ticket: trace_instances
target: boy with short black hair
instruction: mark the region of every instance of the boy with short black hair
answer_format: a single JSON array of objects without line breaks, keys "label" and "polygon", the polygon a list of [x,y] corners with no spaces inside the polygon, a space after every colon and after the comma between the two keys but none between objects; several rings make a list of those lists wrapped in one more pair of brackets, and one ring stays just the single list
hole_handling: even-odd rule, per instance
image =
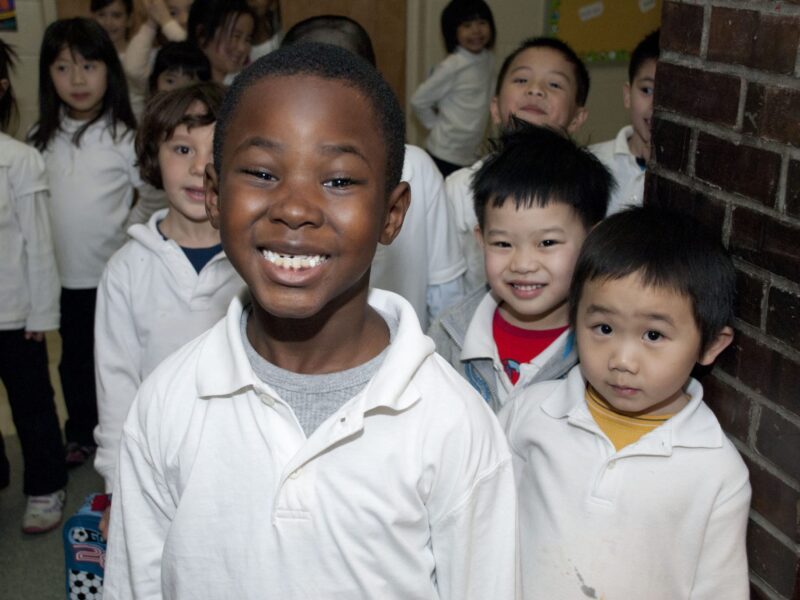
[{"label": "boy with short black hair", "polygon": [[617,188],[611,199],[607,214],[613,214],[631,205],[641,205],[643,201],[646,164],[651,154],[651,125],[657,61],[660,55],[659,40],[659,29],[647,35],[636,47],[632,54],[628,69],[629,79],[623,86],[623,96],[624,106],[630,112],[631,123],[620,130],[615,139],[591,145],[590,148],[612,173],[617,183]]},{"label": "boy with short black hair", "polygon": [[315,598],[514,598],[515,592],[516,505],[509,453],[498,423],[468,385],[434,352],[410,305],[396,294],[369,289],[370,265],[377,243],[390,243],[401,227],[409,199],[407,184],[400,182],[404,151],[404,117],[392,90],[369,64],[341,48],[318,44],[300,44],[275,51],[244,69],[226,95],[214,140],[214,162],[206,171],[207,206],[229,259],[248,285],[249,295],[232,303],[226,319],[166,360],[142,386],[123,430],[104,591],[107,598]]},{"label": "boy with short black hair", "polygon": [[580,363],[564,380],[540,383],[525,392],[499,414],[512,447],[519,495],[521,566],[525,599],[573,597],[577,588],[597,598],[700,599],[747,599],[749,594],[745,541],[750,495],[747,468],[703,399],[702,385],[690,376],[695,364],[710,365],[731,341],[736,272],[723,246],[690,217],[664,209],[639,207],[613,215],[598,225],[586,239],[576,266],[570,292],[570,320],[575,329]]},{"label": "boy with short black hair", "polygon": [[[588,70],[572,48],[565,41],[548,37],[533,37],[525,40],[506,57],[499,71],[495,92],[490,104],[492,123],[502,131],[514,117],[532,124],[551,128],[571,137],[579,130],[588,116],[586,105],[590,84]],[[453,172],[445,181],[445,189],[467,266],[465,285],[467,293],[486,286],[481,247],[476,243],[473,231],[477,223],[470,187],[474,176],[485,160],[481,159],[471,166]]]},{"label": "boy with short black hair", "polygon": [[478,222],[474,234],[484,253],[486,277],[491,291],[478,288],[463,301],[443,313],[429,330],[439,352],[476,388],[495,411],[534,382],[563,377],[576,362],[568,327],[567,296],[573,267],[584,239],[593,226],[605,215],[612,180],[610,174],[594,156],[557,132],[513,119],[512,125],[501,138],[499,150],[486,159],[473,181],[474,209]]}]

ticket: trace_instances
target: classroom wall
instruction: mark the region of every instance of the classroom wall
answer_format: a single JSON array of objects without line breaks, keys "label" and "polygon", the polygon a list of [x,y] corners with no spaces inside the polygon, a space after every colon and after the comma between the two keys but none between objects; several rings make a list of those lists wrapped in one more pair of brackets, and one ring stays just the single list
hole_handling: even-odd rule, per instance
[{"label": "classroom wall", "polygon": [[704,378],[705,398],[748,466],[753,492],[747,543],[753,600],[800,599],[800,351],[800,55],[800,4],[738,3],[712,0],[701,6],[692,1],[667,1],[663,6],[662,52],[655,97],[656,110],[653,128],[654,162],[648,171],[646,201],[671,205],[697,217],[720,235],[735,259],[738,299],[735,311],[735,340],[719,358],[711,376]]}]

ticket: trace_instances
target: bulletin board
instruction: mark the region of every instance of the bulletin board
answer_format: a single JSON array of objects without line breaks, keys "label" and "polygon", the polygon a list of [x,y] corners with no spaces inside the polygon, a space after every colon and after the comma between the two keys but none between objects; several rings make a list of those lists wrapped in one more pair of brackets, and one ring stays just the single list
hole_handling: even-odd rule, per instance
[{"label": "bulletin board", "polygon": [[0,31],[17,31],[16,11],[15,0],[0,0]]},{"label": "bulletin board", "polygon": [[548,29],[550,34],[567,42],[588,63],[610,63],[627,62],[633,49],[645,35],[660,27],[662,0],[549,0],[548,11]]}]

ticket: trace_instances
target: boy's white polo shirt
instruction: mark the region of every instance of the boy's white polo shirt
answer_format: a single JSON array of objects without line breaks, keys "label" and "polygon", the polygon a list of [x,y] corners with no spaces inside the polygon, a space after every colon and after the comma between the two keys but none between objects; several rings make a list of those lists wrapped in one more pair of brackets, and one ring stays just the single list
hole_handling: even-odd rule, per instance
[{"label": "boy's white polo shirt", "polygon": [[649,600],[718,599],[744,600],[749,597],[747,561],[744,543],[750,497],[747,468],[710,410],[702,401],[702,385],[691,379],[686,389],[692,400],[677,415],[633,444],[617,451],[592,418],[585,400],[585,382],[577,365],[564,380],[535,384],[500,413],[512,450],[519,496],[520,556],[525,599],[580,597],[579,590],[591,588],[598,598],[645,598]]},{"label": "boy's white polo shirt", "polygon": [[142,386],[125,424],[112,515],[104,592],[111,598],[250,599],[273,598],[508,599],[515,597],[516,506],[511,461],[502,431],[485,403],[434,351],[432,341],[423,335],[412,306],[395,294],[373,289],[369,304],[398,320],[398,328],[383,364],[368,385],[307,438],[287,404],[253,374],[240,337],[241,300],[233,300],[226,319],[162,363]]},{"label": "boy's white polo shirt", "polygon": [[633,134],[633,127],[629,125],[622,128],[618,133],[615,139],[589,146],[589,150],[606,166],[615,178],[617,186],[612,193],[607,212],[607,216],[620,211],[629,206],[639,206],[643,205],[645,175],[646,171],[637,164],[636,157],[630,152],[628,141]]},{"label": "boy's white polo shirt", "polygon": [[492,293],[488,292],[477,308],[466,332],[460,359],[464,361],[483,358],[488,358],[492,360],[494,369],[499,401],[503,406],[511,399],[519,395],[524,389],[528,387],[544,365],[559,352],[563,354],[567,345],[571,330],[567,329],[544,350],[529,362],[520,364],[520,373],[516,384],[512,383],[501,363],[496,343],[493,336],[493,320],[498,304]]}]

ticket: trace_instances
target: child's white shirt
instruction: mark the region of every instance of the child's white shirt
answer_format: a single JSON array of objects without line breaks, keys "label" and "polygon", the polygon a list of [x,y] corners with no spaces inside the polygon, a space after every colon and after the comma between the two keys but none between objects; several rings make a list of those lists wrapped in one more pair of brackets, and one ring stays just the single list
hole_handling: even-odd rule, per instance
[{"label": "child's white shirt", "polygon": [[702,385],[691,379],[686,389],[690,403],[669,421],[618,452],[594,421],[585,402],[585,382],[577,365],[564,380],[545,382],[534,386],[503,409],[499,415],[511,445],[519,497],[520,557],[524,599],[594,596],[598,598],[646,598],[650,600],[744,600],[750,597],[745,539],[751,490],[746,466],[702,398]]},{"label": "child's white shirt", "polygon": [[411,99],[412,108],[421,122],[430,132],[426,142],[427,149],[436,157],[458,165],[468,165],[475,161],[486,127],[493,84],[493,55],[488,49],[476,54],[459,47],[444,59],[414,93]]},{"label": "child's white shirt", "polygon": [[115,140],[105,119],[101,119],[86,129],[77,147],[72,140],[73,134],[83,123],[64,117],[60,128],[43,152],[50,188],[50,212],[54,246],[62,286],[69,289],[88,289],[96,287],[108,259],[125,241],[124,225],[131,209],[135,189],[143,185],[137,168],[134,147],[134,133],[120,123]]},{"label": "child's white shirt", "polygon": [[317,598],[505,600],[515,597],[516,509],[513,477],[508,448],[495,417],[472,388],[434,350],[432,341],[423,335],[412,307],[397,294],[372,289],[369,304],[398,322],[398,329],[379,370],[365,388],[306,437],[288,405],[252,372],[241,338],[242,299],[233,300],[226,319],[162,363],[142,385],[124,427],[110,529],[104,593],[117,600],[131,598],[260,599],[267,595],[285,600]]},{"label": "child's white shirt", "polygon": [[644,184],[646,171],[637,164],[635,156],[631,153],[628,143],[633,134],[633,127],[629,125],[622,128],[618,133],[615,139],[595,144],[589,146],[589,150],[605,165],[615,178],[617,186],[612,193],[607,212],[607,216],[620,211],[629,206],[642,206],[644,197]]},{"label": "child's white shirt", "polygon": [[55,261],[47,206],[48,198],[48,187],[43,159],[37,150],[5,134],[0,132],[0,258],[0,330],[24,329],[37,332],[58,329],[60,313],[59,304],[60,285]]},{"label": "child's white shirt", "polygon": [[474,201],[471,187],[473,177],[483,164],[484,159],[480,159],[470,166],[454,171],[445,180],[445,191],[462,252],[466,260],[465,285],[466,291],[470,292],[486,285],[484,258],[483,250],[475,237],[474,230],[478,223],[474,208]]},{"label": "child's white shirt", "polygon": [[464,289],[459,285],[454,294],[444,295],[438,306],[430,306],[431,288],[459,280],[466,268],[446,202],[442,177],[435,164],[428,154],[416,146],[406,145],[406,149],[401,180],[408,182],[411,194],[411,202],[400,232],[390,246],[378,245],[372,265],[370,280],[372,286],[398,293],[411,303],[417,313],[423,329],[427,329],[430,318],[442,308],[460,300]]},{"label": "child's white shirt", "polygon": [[98,446],[94,467],[105,478],[107,492],[111,491],[116,478],[116,462],[123,423],[140,384],[164,358],[206,330],[223,317],[232,298],[240,291],[244,284],[222,251],[215,256],[197,273],[181,248],[172,240],[164,240],[156,226],[168,213],[166,208],[153,215],[148,224],[133,225],[128,232],[131,239],[110,259],[98,287],[95,326],[95,359],[99,423],[93,432]]}]

